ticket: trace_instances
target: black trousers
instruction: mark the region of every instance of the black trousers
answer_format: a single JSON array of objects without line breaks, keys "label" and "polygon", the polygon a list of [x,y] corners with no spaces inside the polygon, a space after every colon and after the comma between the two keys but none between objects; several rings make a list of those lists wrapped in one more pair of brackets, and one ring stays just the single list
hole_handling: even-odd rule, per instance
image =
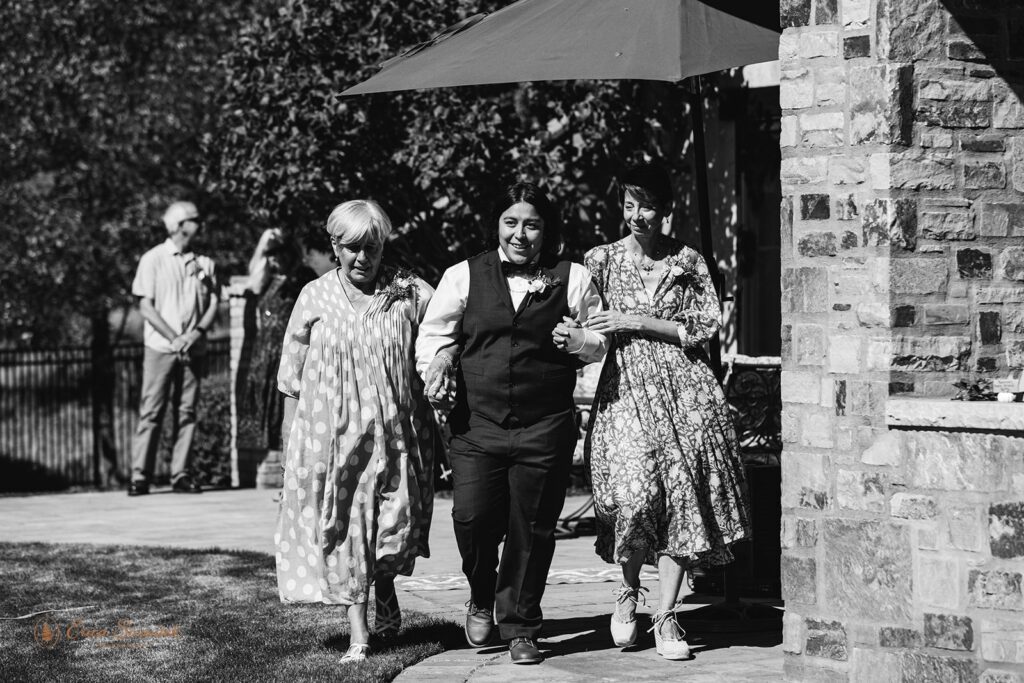
[{"label": "black trousers", "polygon": [[[554,528],[563,505],[577,432],[573,410],[567,410],[525,427],[512,422],[500,425],[477,415],[470,415],[467,431],[453,437],[450,450],[453,479],[453,517],[455,534],[474,603],[483,609],[493,606],[500,637],[505,640],[517,637],[538,637],[542,624],[541,602],[554,550]],[[499,562],[498,549],[504,537],[505,541]]]}]

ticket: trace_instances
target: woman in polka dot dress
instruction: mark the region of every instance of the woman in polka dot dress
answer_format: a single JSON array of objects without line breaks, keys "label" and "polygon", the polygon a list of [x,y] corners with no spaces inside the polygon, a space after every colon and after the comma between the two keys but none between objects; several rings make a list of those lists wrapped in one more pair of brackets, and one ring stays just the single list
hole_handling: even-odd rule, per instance
[{"label": "woman in polka dot dress", "polygon": [[381,266],[382,248],[392,229],[385,212],[373,201],[355,200],[336,206],[326,224],[340,266],[305,286],[297,299],[284,340],[277,388],[287,395],[285,424],[290,424],[285,455],[285,483],[275,538],[279,593],[283,602],[317,602],[347,606],[352,643],[342,662],[364,660],[368,650],[367,606],[370,584],[375,584],[376,632],[384,637],[396,633],[401,620],[392,578],[412,573],[416,556],[429,557],[427,539],[432,510],[432,420],[415,367],[413,352],[416,334],[433,289],[411,273]]}]

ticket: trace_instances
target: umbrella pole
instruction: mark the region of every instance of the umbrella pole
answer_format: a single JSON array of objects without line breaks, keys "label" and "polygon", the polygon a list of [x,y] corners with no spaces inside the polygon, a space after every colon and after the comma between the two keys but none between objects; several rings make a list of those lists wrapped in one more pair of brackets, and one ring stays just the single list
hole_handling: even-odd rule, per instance
[{"label": "umbrella pole", "polygon": [[[711,229],[710,204],[710,197],[703,111],[703,100],[700,76],[690,77],[692,95],[691,107],[698,213],[701,252],[707,264],[710,276],[720,302],[723,301],[723,279],[714,250],[714,246]],[[714,334],[709,342],[709,353],[712,369],[719,381],[723,378],[721,355],[721,344],[719,334]]]}]

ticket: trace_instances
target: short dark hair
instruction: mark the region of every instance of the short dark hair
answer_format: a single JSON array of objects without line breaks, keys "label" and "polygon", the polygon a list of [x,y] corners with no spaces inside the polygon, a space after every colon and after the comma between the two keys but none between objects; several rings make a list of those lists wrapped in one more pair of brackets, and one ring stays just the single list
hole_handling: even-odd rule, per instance
[{"label": "short dark hair", "polygon": [[624,199],[626,190],[642,201],[652,203],[663,209],[672,206],[674,198],[674,193],[670,176],[666,168],[660,163],[656,161],[651,161],[628,167],[619,179],[619,194],[620,204]]},{"label": "short dark hair", "polygon": [[560,254],[562,249],[562,226],[559,212],[551,200],[541,187],[531,182],[517,182],[508,186],[494,206],[492,225],[497,225],[502,214],[509,208],[518,203],[528,203],[534,207],[544,222],[543,240],[541,250],[542,255],[551,256],[556,256]]}]

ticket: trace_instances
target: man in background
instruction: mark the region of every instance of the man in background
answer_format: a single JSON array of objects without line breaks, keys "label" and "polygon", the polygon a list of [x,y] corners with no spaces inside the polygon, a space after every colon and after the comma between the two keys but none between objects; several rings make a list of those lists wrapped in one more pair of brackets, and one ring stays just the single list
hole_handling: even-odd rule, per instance
[{"label": "man in background", "polygon": [[214,263],[210,258],[193,253],[190,245],[200,226],[200,217],[194,203],[179,201],[169,205],[163,216],[169,239],[142,255],[131,292],[139,298],[140,312],[144,320],[144,357],[140,417],[133,444],[132,478],[128,491],[129,496],[148,494],[164,415],[168,406],[176,413],[171,468],[171,479],[173,492],[200,493],[202,488],[188,474],[191,446],[195,429],[196,409],[200,380],[205,371],[204,343],[206,334],[216,315],[219,293]]}]

